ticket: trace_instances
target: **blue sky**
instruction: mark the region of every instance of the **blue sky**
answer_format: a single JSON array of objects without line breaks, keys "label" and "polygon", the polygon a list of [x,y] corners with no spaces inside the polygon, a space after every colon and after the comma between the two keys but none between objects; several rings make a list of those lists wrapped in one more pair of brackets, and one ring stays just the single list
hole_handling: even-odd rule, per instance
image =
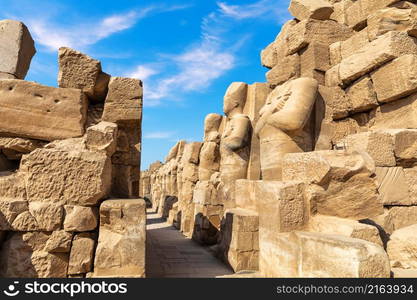
[{"label": "blue sky", "polygon": [[167,0],[163,1],[105,0],[84,1],[66,0],[0,0],[0,17],[21,20],[28,26],[36,43],[37,53],[32,62],[30,71],[26,79],[53,86],[57,86],[57,49],[61,46],[68,46],[83,52],[101,61],[104,71],[114,76],[136,77],[144,81],[144,96],[142,170],[155,160],[163,160],[170,148],[179,140],[198,141],[202,139],[204,118],[209,112],[222,113],[223,94],[232,81],[264,82],[266,69],[261,66],[259,52],[272,41],[280,30],[282,23],[291,18],[287,11],[289,0],[224,0],[220,1],[202,0]]}]

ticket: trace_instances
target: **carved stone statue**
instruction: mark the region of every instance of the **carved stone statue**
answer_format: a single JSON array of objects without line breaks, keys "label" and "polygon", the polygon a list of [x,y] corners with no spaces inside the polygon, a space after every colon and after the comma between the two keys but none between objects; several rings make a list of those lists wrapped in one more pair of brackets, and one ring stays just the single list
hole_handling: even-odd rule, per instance
[{"label": "carved stone statue", "polygon": [[260,141],[260,155],[262,175],[262,180],[282,180],[282,160],[284,155],[288,153],[304,152],[306,139],[310,139],[303,130],[309,118],[316,99],[318,88],[318,84],[317,80],[310,78],[300,78],[287,82],[280,86],[276,87],[268,97],[265,105],[260,111],[260,118],[255,129],[255,133],[258,134]]},{"label": "carved stone statue", "polygon": [[219,171],[220,163],[220,154],[219,150],[220,136],[221,135],[220,128],[223,117],[221,115],[212,113],[206,116],[204,126],[204,143],[202,147],[200,152],[199,175],[199,180],[204,181],[209,180],[213,173]]},{"label": "carved stone statue", "polygon": [[250,120],[247,116],[243,114],[243,109],[246,101],[248,84],[240,82],[234,82],[229,87],[226,92],[224,99],[224,112],[227,117],[226,125],[221,138],[220,147],[220,177],[223,184],[222,185],[219,195],[222,199],[223,204],[225,209],[229,207],[234,207],[234,182],[238,179],[245,179],[247,176],[247,171],[250,154],[250,137],[251,125]]}]

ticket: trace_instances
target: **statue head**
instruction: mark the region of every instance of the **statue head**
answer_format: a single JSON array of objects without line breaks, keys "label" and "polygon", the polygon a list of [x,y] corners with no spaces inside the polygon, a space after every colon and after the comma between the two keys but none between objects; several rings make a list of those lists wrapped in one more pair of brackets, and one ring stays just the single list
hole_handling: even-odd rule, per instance
[{"label": "statue head", "polygon": [[211,113],[206,116],[204,123],[204,140],[206,141],[210,141],[218,138],[219,134],[220,127],[222,120],[223,117],[219,114]]},{"label": "statue head", "polygon": [[225,114],[229,117],[231,117],[236,114],[241,114],[243,111],[247,96],[247,92],[248,84],[241,82],[233,82],[228,88],[224,97],[224,104],[223,109]]}]

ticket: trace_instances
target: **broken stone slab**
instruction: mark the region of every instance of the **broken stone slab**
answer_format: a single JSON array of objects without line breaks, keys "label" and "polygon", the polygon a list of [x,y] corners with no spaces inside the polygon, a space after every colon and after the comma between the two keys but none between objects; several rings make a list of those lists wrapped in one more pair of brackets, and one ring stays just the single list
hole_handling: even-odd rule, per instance
[{"label": "broken stone slab", "polygon": [[45,245],[51,233],[43,232],[29,232],[25,233],[12,233],[4,243],[0,255],[0,273],[3,278],[67,278],[68,258],[68,253],[49,253],[44,250]]},{"label": "broken stone slab", "polygon": [[350,86],[346,90],[346,96],[348,97],[351,108],[350,113],[357,113],[361,112],[368,111],[378,106],[377,96],[374,88],[373,77],[372,79],[368,76],[364,76],[356,81]]},{"label": "broken stone slab", "polygon": [[68,271],[68,275],[84,274],[92,271],[93,267],[93,262],[95,243],[94,236],[90,233],[80,233],[75,235],[72,242],[69,260]]},{"label": "broken stone slab", "polygon": [[142,82],[136,79],[117,77],[111,77],[108,87],[108,93],[106,98],[102,120],[104,121],[116,123],[123,122],[135,122],[142,119],[142,101],[143,95]]},{"label": "broken stone slab", "polygon": [[66,204],[86,206],[97,204],[99,200],[108,195],[111,185],[111,164],[110,159],[103,153],[94,152],[81,149],[77,149],[78,145],[70,142],[71,150],[50,145],[56,148],[38,149],[23,157],[21,163],[21,169],[24,175],[26,185],[27,197],[30,202],[52,202],[58,204]]},{"label": "broken stone slab", "polygon": [[97,228],[98,222],[98,209],[95,207],[85,207],[81,206],[65,205],[64,207],[65,211],[64,230],[68,232],[78,232],[91,231]]},{"label": "broken stone slab", "polygon": [[374,243],[378,245],[383,246],[383,244],[377,227],[361,223],[357,221],[342,218],[327,216],[320,215],[316,215],[311,217],[308,225],[308,231],[321,233],[342,235],[348,237],[360,239],[368,241]]},{"label": "broken stone slab", "polygon": [[146,206],[145,201],[140,199],[136,200],[132,199],[125,200],[121,199],[105,200],[100,207],[100,223],[98,243],[95,254],[94,269],[93,277],[145,277],[145,253],[146,231]]},{"label": "broken stone slab", "polygon": [[417,43],[415,39],[402,32],[391,31],[385,34],[361,48],[350,56],[344,59],[337,65],[333,67],[326,72],[326,85],[334,86],[335,85],[346,85],[380,67],[384,64],[401,56],[407,54],[412,54],[417,52]]},{"label": "broken stone slab", "polygon": [[376,183],[373,177],[375,168],[373,161],[366,153],[347,153],[343,151],[319,151],[307,153],[296,153],[284,155],[283,170],[283,180],[294,180],[312,184],[306,189],[311,208],[311,210],[321,214],[357,220],[369,217],[377,216],[383,212],[383,207],[378,192]]},{"label": "broken stone slab", "polygon": [[325,105],[325,116],[334,120],[342,119],[347,117],[352,109],[352,101],[340,87],[336,86],[329,86],[319,85],[319,89],[318,94],[321,99],[318,101],[323,101]]},{"label": "broken stone slab", "polygon": [[301,74],[300,71],[300,56],[296,53],[294,54],[280,59],[277,63],[271,70],[266,73],[266,77],[267,81],[270,85],[275,86],[282,84],[287,81],[292,79],[299,78]]},{"label": "broken stone slab", "polygon": [[377,95],[378,101],[383,103],[397,100],[415,93],[417,90],[416,71],[417,67],[417,55],[408,54],[400,57],[388,63],[371,74],[373,84]]},{"label": "broken stone slab", "polygon": [[141,143],[141,132],[140,123],[136,124],[118,123],[117,139],[117,143],[116,150],[112,157],[112,164],[136,166],[140,167]]},{"label": "broken stone slab", "polygon": [[96,125],[87,128],[86,134],[86,138],[85,142],[88,150],[104,151],[109,157],[113,155],[116,150],[117,134],[117,126],[115,123],[105,122],[101,122]]},{"label": "broken stone slab", "polygon": [[415,197],[412,198],[409,191],[414,187],[409,185],[410,181],[406,179],[412,179],[411,176],[406,176],[403,167],[376,167],[376,179],[378,183],[378,190],[381,196],[382,201],[384,205],[388,206],[401,205],[416,205],[417,203]]},{"label": "broken stone slab", "polygon": [[368,122],[367,124],[370,130],[385,129],[417,128],[417,120],[415,117],[415,113],[417,109],[417,93],[402,99],[384,104],[379,106],[370,112]]},{"label": "broken stone slab", "polygon": [[301,232],[297,231],[289,233],[283,233],[277,234],[273,237],[264,237],[261,229],[260,232],[260,272],[265,277],[302,277],[327,278],[331,277],[346,278],[361,278],[376,277],[390,278],[390,266],[388,256],[382,247],[373,243],[359,239],[347,237],[340,235],[333,235],[321,233]]},{"label": "broken stone slab", "polygon": [[310,19],[304,20],[289,28],[284,40],[285,41],[287,50],[286,55],[291,55],[306,47],[313,41],[323,44],[328,46],[336,42],[345,40],[352,36],[353,30],[342,24],[340,24],[332,20],[327,20],[323,21],[319,20]]},{"label": "broken stone slab", "polygon": [[17,160],[21,159],[22,155],[29,153],[34,150],[38,148],[42,148],[46,143],[37,140],[20,138],[4,137],[0,137],[0,148],[4,155],[10,160]]},{"label": "broken stone slab", "polygon": [[324,20],[328,20],[334,11],[333,7],[328,1],[322,0],[292,0],[290,4],[289,9],[290,13],[297,19],[301,21],[302,20],[312,18],[310,19]]},{"label": "broken stone slab", "polygon": [[5,79],[24,79],[28,71],[33,56],[35,55],[36,51],[32,37],[27,27],[21,22],[13,20],[2,20],[0,23],[0,43],[1,47],[0,54],[0,72],[4,74],[2,77],[0,74],[0,78]]},{"label": "broken stone slab", "polygon": [[275,234],[281,232],[286,232],[304,228],[308,222],[310,214],[306,199],[304,197],[305,184],[301,182],[291,181],[256,181],[255,188],[255,192],[257,196],[259,219],[259,228],[272,237]]},{"label": "broken stone slab", "polygon": [[37,227],[36,231],[52,231],[61,229],[63,218],[63,210],[62,206],[51,203],[37,202],[29,202],[29,213],[33,216],[36,221]]},{"label": "broken stone slab", "polygon": [[49,238],[45,246],[45,251],[49,252],[50,253],[66,253],[70,252],[71,248],[71,243],[73,238],[73,234],[69,232],[63,231],[65,230],[62,230],[58,231],[54,231]]},{"label": "broken stone slab", "polygon": [[300,268],[300,277],[341,277],[345,278],[349,277],[358,278],[390,278],[390,269],[388,256],[382,247],[373,243],[367,241],[336,235],[329,235],[313,233],[299,232],[294,233],[299,242],[301,259]]},{"label": "broken stone slab", "polygon": [[377,131],[372,131],[355,134],[347,136],[344,140],[339,143],[345,145],[346,150],[351,152],[355,151],[360,152],[366,152],[374,161],[376,167],[396,167],[396,159],[394,153],[394,141],[392,136],[390,133],[383,130],[379,130]]},{"label": "broken stone slab", "polygon": [[388,8],[382,9],[368,16],[367,21],[367,29],[370,39],[373,40],[389,31],[399,31],[406,32],[409,36],[417,37],[417,23],[416,19],[417,15],[417,9],[413,8],[402,9],[395,7],[390,7]]},{"label": "broken stone slab", "polygon": [[80,89],[87,94],[89,98],[99,101],[104,101],[107,90],[107,86],[110,80],[110,76],[108,74],[101,72],[101,63],[98,61],[78,51],[65,47],[59,48],[58,57],[59,64],[58,83],[60,88],[71,88]]},{"label": "broken stone slab", "polygon": [[84,134],[84,125],[86,120],[87,108],[87,100],[83,93],[79,90],[73,89],[62,89],[44,86],[40,85],[36,83],[19,80],[0,80],[0,113],[2,117],[0,121],[0,134],[5,135],[49,141],[74,137],[78,137]]},{"label": "broken stone slab", "polygon": [[417,243],[415,238],[417,233],[417,224],[415,224],[410,226],[399,229],[393,232],[391,235],[387,245],[387,252],[389,256],[392,268],[417,269]]}]

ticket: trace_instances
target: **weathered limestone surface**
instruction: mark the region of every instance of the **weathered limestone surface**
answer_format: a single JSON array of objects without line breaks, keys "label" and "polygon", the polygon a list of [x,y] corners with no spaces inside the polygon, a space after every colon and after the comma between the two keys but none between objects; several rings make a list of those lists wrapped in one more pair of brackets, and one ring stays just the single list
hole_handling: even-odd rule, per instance
[{"label": "weathered limestone surface", "polygon": [[321,20],[326,20],[330,18],[330,16],[333,12],[333,8],[331,4],[327,1],[323,0],[292,0],[290,4],[289,10],[292,15],[295,16],[298,20],[302,20],[310,18]]},{"label": "weathered limestone surface", "polygon": [[145,277],[145,242],[146,234],[145,229],[146,217],[145,210],[146,206],[144,200],[128,200],[116,199],[104,201],[100,207],[100,224],[98,244],[95,254],[94,269],[93,277]]},{"label": "weathered limestone surface", "polygon": [[60,88],[71,88],[80,89],[90,97],[90,98],[98,100],[104,100],[105,96],[105,92],[110,79],[109,75],[101,72],[101,63],[98,61],[78,51],[65,47],[60,47],[58,55],[59,66],[58,83]]},{"label": "weathered limestone surface", "polygon": [[108,195],[111,182],[111,164],[109,158],[104,154],[83,150],[78,150],[66,151],[62,149],[52,147],[47,149],[38,149],[23,157],[21,167],[25,177],[27,196],[29,201],[50,202],[65,204],[84,205],[95,205],[99,200]]},{"label": "weathered limestone surface", "polygon": [[403,228],[393,232],[390,237],[390,240],[388,241],[387,250],[391,262],[391,266],[395,268],[416,269],[417,267],[417,262],[416,258],[417,252],[417,244],[415,239],[417,228],[417,224]]},{"label": "weathered limestone surface", "polygon": [[19,80],[0,80],[0,113],[2,116],[0,123],[0,133],[4,134],[49,141],[74,137],[78,137],[84,135],[84,125],[86,120],[87,106],[87,101],[85,96],[80,90],[72,89],[61,89],[50,87],[40,85],[36,83]]},{"label": "weathered limestone surface", "polygon": [[23,23],[13,20],[2,20],[0,23],[0,66],[0,79],[24,79],[28,71],[32,57],[34,56],[36,52],[34,42],[28,29]]}]

